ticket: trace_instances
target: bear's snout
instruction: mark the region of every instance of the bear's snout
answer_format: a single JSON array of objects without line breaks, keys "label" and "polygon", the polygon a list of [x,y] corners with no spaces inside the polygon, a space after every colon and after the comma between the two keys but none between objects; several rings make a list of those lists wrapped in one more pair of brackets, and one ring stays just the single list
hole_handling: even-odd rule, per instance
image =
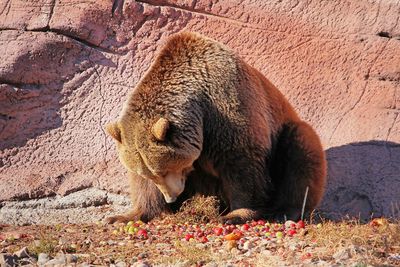
[{"label": "bear's snout", "polygon": [[184,191],[185,185],[185,177],[181,175],[183,174],[170,172],[159,182],[156,185],[163,195],[165,200],[167,203],[171,203],[175,202],[178,196]]}]

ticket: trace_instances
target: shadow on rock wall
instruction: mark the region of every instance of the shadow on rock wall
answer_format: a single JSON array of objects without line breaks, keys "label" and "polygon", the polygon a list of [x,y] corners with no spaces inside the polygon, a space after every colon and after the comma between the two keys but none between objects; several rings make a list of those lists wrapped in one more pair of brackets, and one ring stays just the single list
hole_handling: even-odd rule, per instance
[{"label": "shadow on rock wall", "polygon": [[[115,67],[114,63],[97,50],[83,45],[71,39],[51,33],[35,32],[20,32],[10,30],[0,36],[4,40],[10,40],[6,57],[0,56],[4,63],[0,69],[0,151],[9,148],[24,146],[28,140],[33,139],[45,132],[62,126],[63,122],[60,109],[74,89],[89,76],[87,72],[96,72],[96,65]],[[73,79],[77,80],[69,86],[64,85]],[[20,45],[20,41],[30,43],[30,45]]]},{"label": "shadow on rock wall", "polygon": [[320,207],[321,211],[330,219],[339,220],[346,217],[354,217],[363,220],[367,220],[372,217],[377,217],[385,214],[394,217],[400,217],[400,144],[382,141],[371,141],[367,142],[359,142],[331,148],[326,151],[328,163],[328,181],[326,193]]}]

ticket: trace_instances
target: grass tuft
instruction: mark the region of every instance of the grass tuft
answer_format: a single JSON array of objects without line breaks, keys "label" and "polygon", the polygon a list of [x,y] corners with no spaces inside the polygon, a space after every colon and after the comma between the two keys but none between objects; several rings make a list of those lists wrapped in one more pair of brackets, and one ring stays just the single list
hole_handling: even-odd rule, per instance
[{"label": "grass tuft", "polygon": [[178,212],[169,218],[177,223],[186,222],[192,224],[206,223],[217,220],[219,216],[219,201],[214,197],[208,197],[198,195],[184,202],[182,206]]},{"label": "grass tuft", "polygon": [[37,257],[40,253],[52,254],[55,252],[58,242],[55,240],[41,233],[40,238],[41,239],[33,241],[28,247],[29,252]]}]

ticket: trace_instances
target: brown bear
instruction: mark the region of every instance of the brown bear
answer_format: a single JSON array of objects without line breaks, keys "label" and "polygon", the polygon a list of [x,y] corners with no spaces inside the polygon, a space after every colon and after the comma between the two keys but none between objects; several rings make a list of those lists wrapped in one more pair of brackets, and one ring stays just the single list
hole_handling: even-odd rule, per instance
[{"label": "brown bear", "polygon": [[129,170],[133,208],[131,213],[108,218],[108,222],[138,220],[148,221],[164,212],[176,211],[184,201],[196,194],[217,197],[227,211],[222,218],[222,222],[235,224],[258,218],[274,218],[285,215],[289,219],[298,219],[301,213],[304,196],[308,192],[305,210],[310,211],[318,205],[323,194],[326,181],[326,164],[324,152],[317,134],[306,122],[302,121],[280,91],[258,71],[245,63],[239,56],[220,43],[195,33],[179,33],[170,37],[147,72],[129,96],[117,121],[106,126],[107,131],[116,141],[120,161]]}]

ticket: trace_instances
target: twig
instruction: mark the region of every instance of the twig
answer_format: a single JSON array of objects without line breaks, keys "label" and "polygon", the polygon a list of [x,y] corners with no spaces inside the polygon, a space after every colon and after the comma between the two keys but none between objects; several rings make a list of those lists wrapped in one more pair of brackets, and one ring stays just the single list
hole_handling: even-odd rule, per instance
[{"label": "twig", "polygon": [[304,218],[304,215],[305,207],[307,199],[309,188],[308,186],[307,186],[303,202],[301,216],[301,220],[305,219]]}]

